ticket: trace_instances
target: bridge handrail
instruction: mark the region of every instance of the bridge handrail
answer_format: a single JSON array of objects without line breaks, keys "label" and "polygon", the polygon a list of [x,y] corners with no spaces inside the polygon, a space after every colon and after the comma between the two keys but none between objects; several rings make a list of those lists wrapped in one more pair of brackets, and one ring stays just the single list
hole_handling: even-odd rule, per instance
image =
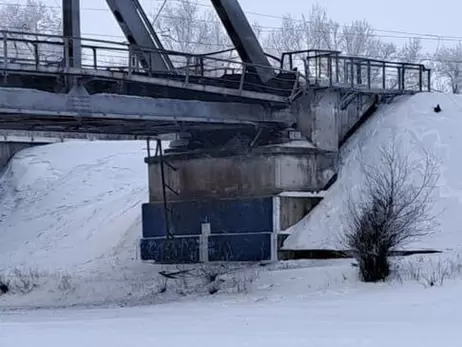
[{"label": "bridge handrail", "polygon": [[[56,64],[61,70],[65,71],[70,68],[69,60],[64,57],[65,48],[71,44],[71,40],[79,40],[82,48],[82,68],[98,70],[105,69],[116,69],[120,71],[120,66],[125,66],[122,71],[129,75],[145,71],[136,60],[136,53],[160,53],[170,56],[175,66],[174,70],[169,72],[183,77],[186,84],[190,83],[189,78],[193,76],[204,77],[219,77],[224,81],[236,83],[240,92],[247,86],[261,87],[258,81],[254,81],[255,69],[271,69],[275,74],[276,83],[264,87],[270,92],[281,92],[290,93],[300,85],[299,81],[294,78],[290,79],[283,74],[294,76],[293,72],[276,67],[271,67],[254,64],[249,64],[238,61],[213,56],[213,52],[206,54],[198,54],[156,49],[132,45],[128,43],[89,38],[71,38],[58,35],[15,31],[1,30],[1,42],[3,42],[3,52],[0,52],[0,67],[6,70],[12,61],[38,66]],[[241,75],[239,80],[233,79],[226,75],[228,72],[237,73]],[[158,71],[149,68],[149,73],[163,73],[166,71]],[[119,63],[115,64],[110,60],[122,60],[124,64]],[[50,56],[54,57],[57,61],[48,63]],[[104,59],[109,60],[109,62],[104,63]],[[24,45],[29,48],[24,49]],[[149,61],[149,66],[153,66]]]},{"label": "bridge handrail", "polygon": [[431,91],[431,70],[422,64],[416,63],[409,63],[397,61],[347,55],[343,55],[338,51],[312,50],[299,50],[301,51],[287,52],[283,53],[282,67],[287,63],[291,69],[297,64],[297,56],[301,56],[298,60],[298,64],[305,72],[309,84],[333,87],[338,86],[355,89],[355,88],[385,92],[391,91],[404,93],[413,92]]}]

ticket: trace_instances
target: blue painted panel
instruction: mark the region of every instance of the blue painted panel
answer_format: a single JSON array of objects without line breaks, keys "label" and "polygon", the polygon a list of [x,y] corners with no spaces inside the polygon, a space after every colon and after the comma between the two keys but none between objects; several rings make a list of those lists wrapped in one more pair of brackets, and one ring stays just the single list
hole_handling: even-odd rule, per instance
[{"label": "blue painted panel", "polygon": [[142,260],[152,260],[161,263],[195,263],[199,262],[199,237],[183,237],[170,240],[165,238],[151,239],[141,239],[140,246],[140,255]]},{"label": "blue painted panel", "polygon": [[171,203],[170,207],[172,211],[172,231],[174,235],[201,235],[201,225],[204,221],[204,212],[203,212],[206,208],[203,202],[197,201],[190,201],[186,202],[181,202]]},{"label": "blue painted panel", "polygon": [[[201,217],[203,208],[201,203],[193,202],[178,202],[169,204],[169,208],[171,209],[170,225],[172,233],[177,236],[201,235],[201,225],[202,221]],[[164,217],[164,207],[162,203],[150,203],[148,204],[143,204],[142,211],[143,237],[147,238],[152,237],[162,237],[166,236]]]},{"label": "blue painted panel", "polygon": [[[211,234],[230,233],[269,232],[273,230],[273,214],[272,197],[267,198],[241,199],[195,201],[169,203],[169,206],[172,211],[171,218],[171,227],[173,235],[201,235],[201,224],[207,222],[211,223]],[[165,236],[164,212],[162,204],[143,204],[143,237],[152,237]]]},{"label": "blue painted panel", "polygon": [[238,235],[213,235],[209,237],[209,261],[256,261],[271,260],[271,233],[257,233],[259,234]]},{"label": "blue painted panel", "polygon": [[142,205],[142,234],[143,238],[148,238],[166,236],[165,230],[164,217],[164,212],[162,204],[156,204],[146,203]]},{"label": "blue painted panel", "polygon": [[266,198],[241,199],[219,200],[211,202],[206,212],[211,223],[211,230],[212,234],[228,233],[271,232],[273,229],[273,201],[271,197]]}]

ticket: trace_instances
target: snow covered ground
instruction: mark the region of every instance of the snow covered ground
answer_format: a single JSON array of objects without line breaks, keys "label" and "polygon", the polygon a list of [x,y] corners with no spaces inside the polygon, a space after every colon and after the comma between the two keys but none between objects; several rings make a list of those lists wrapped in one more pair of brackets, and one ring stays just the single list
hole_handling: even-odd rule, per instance
[{"label": "snow covered ground", "polygon": [[99,259],[117,258],[121,256],[134,258],[136,253],[136,244],[140,231],[140,205],[148,199],[147,176],[147,167],[143,160],[146,153],[146,142],[84,142],[80,141],[60,143],[26,149],[17,154],[7,168],[0,182],[0,265],[17,266],[31,266],[35,264],[42,270],[72,268],[93,262]]},{"label": "snow covered ground", "polygon": [[[32,305],[37,306],[77,304],[85,302],[100,303],[106,300],[119,300],[132,290],[133,283],[125,281],[128,276],[135,279],[149,275],[150,268],[137,260],[138,242],[141,235],[141,204],[148,200],[147,167],[143,160],[146,154],[146,143],[141,141],[103,142],[91,142],[75,141],[25,149],[14,156],[0,179],[0,276],[12,278],[16,281],[32,281],[37,288],[28,296],[0,297],[0,305]],[[70,288],[74,294],[73,299],[68,299]],[[55,289],[59,294],[50,295]],[[57,290],[57,286],[67,290]]]},{"label": "snow covered ground", "polygon": [[[101,309],[79,309],[2,312],[0,316],[0,347],[30,346],[115,346],[141,345],[164,346],[224,346],[290,346],[295,347],[316,346],[356,347],[360,346],[395,347],[410,347],[459,346],[462,305],[460,299],[462,284],[461,280],[447,280],[443,286],[427,288],[416,282],[410,282],[405,285],[398,282],[370,285],[360,284],[351,277],[354,270],[341,262],[337,264],[328,262],[323,266],[298,268],[269,271],[262,275],[260,284],[249,294],[232,295],[202,296],[186,301],[149,306]],[[327,279],[326,273],[331,275],[330,281],[321,282]]]},{"label": "snow covered ground", "polygon": [[[433,249],[458,251],[462,250],[462,229],[461,225],[462,197],[462,163],[459,159],[462,148],[462,96],[437,93],[424,93],[409,97],[401,97],[389,105],[382,106],[350,140],[342,151],[342,164],[337,181],[326,193],[321,203],[301,222],[286,231],[292,233],[283,246],[289,249],[341,249],[339,239],[345,225],[346,203],[364,181],[361,167],[363,163],[370,165],[377,160],[380,147],[395,142],[402,154],[410,156],[411,160],[422,158],[422,149],[427,150],[439,163],[440,178],[434,196],[434,212],[437,217],[438,226],[431,235],[407,245],[408,248],[419,249]],[[442,109],[442,113],[436,113],[432,110],[439,103]]]}]

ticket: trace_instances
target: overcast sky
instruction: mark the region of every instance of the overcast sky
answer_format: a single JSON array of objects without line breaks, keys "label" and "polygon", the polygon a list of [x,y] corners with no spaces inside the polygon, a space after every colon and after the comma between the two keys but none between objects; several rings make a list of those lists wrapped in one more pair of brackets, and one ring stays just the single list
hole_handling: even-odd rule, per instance
[{"label": "overcast sky", "polygon": [[[462,13],[462,3],[456,0],[423,1],[419,0],[388,0],[384,1],[372,0],[321,0],[317,2],[327,9],[330,17],[342,24],[357,19],[367,19],[374,28],[384,30],[392,30],[434,35],[462,37],[462,24],[460,20]],[[257,20],[262,26],[278,26],[280,19],[256,15],[258,13],[279,17],[286,13],[298,16],[309,11],[315,0],[240,0],[241,5],[251,21]],[[112,15],[107,9],[106,0],[81,0],[82,15],[81,16],[83,37],[87,34],[96,34],[120,36],[122,35]],[[151,13],[158,7],[163,0],[141,0],[146,12]],[[62,0],[44,0],[51,5],[59,6]],[[27,0],[0,0],[0,6],[8,1],[19,3]],[[433,46],[437,42],[433,39],[423,41],[428,46]],[[197,0],[204,5],[211,5],[210,0]],[[400,44],[403,40],[392,38],[387,39]],[[396,36],[396,34],[383,32],[377,34]]]}]

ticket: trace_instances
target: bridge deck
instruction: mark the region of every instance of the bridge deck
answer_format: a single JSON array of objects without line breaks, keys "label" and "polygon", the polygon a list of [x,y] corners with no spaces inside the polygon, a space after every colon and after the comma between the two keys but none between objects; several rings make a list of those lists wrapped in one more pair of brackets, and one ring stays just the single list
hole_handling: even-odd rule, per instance
[{"label": "bridge deck", "polygon": [[256,104],[208,102],[189,100],[159,99],[111,94],[103,94],[87,95],[84,90],[77,88],[66,94],[51,93],[42,91],[16,88],[0,88],[0,129],[97,133],[137,135],[155,135],[179,131],[187,129],[204,128],[214,129],[225,127],[250,127],[256,124],[290,124],[294,120],[289,113],[279,112],[276,117],[271,108]]},{"label": "bridge deck", "polygon": [[230,59],[222,59],[224,53],[219,54],[197,55],[166,51],[162,51],[174,64],[174,71],[156,71],[154,67],[147,69],[136,61],[139,51],[153,51],[152,48],[135,47],[122,43],[98,40],[82,39],[82,61],[81,68],[72,68],[67,58],[63,56],[64,48],[69,44],[69,40],[60,36],[50,35],[41,35],[3,31],[0,46],[4,47],[0,53],[0,72],[3,72],[3,85],[8,86],[6,82],[11,74],[31,75],[38,76],[42,75],[54,76],[58,79],[67,76],[80,77],[84,80],[94,79],[111,80],[122,82],[131,82],[219,95],[277,103],[288,104],[291,97],[301,86],[300,76],[293,72],[276,67],[261,67],[261,69],[270,69],[275,77],[266,83],[262,83],[255,72],[255,66]]}]

